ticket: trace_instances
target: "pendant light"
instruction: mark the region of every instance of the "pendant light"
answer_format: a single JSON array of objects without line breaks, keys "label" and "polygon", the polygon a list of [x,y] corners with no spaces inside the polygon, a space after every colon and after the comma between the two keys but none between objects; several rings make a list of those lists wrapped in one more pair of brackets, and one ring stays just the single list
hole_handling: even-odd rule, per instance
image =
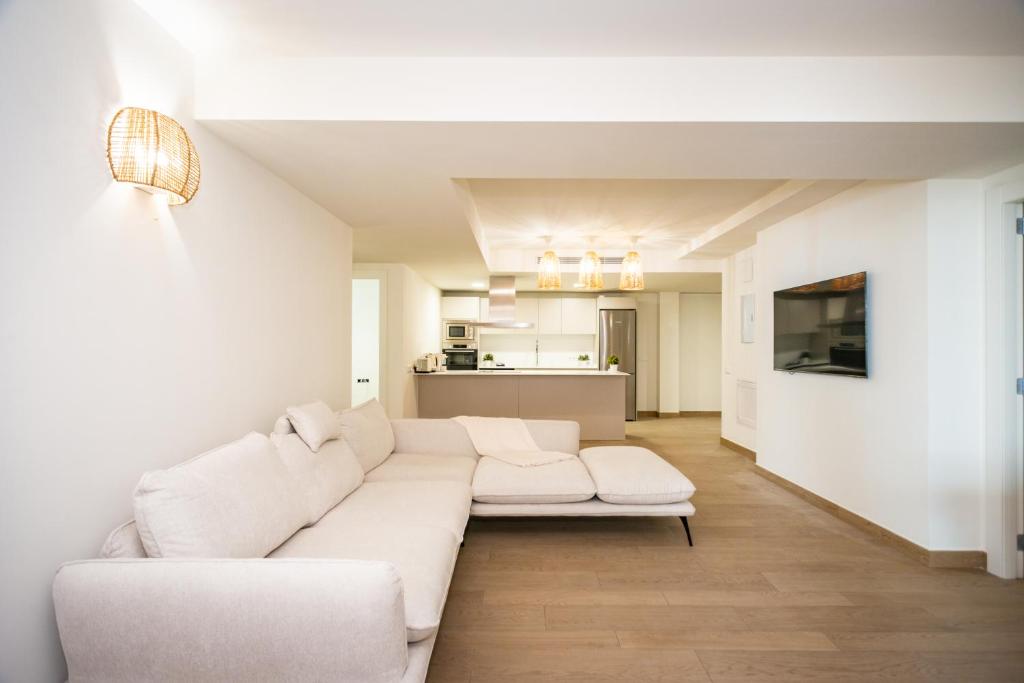
[{"label": "pendant light", "polygon": [[641,259],[639,253],[634,250],[630,250],[625,256],[622,261],[619,285],[619,289],[625,291],[638,291],[645,289],[644,280],[644,274]]},{"label": "pendant light", "polygon": [[592,250],[588,250],[581,259],[579,269],[579,276],[578,283],[580,287],[591,290],[598,290],[604,288],[603,274],[601,261],[597,253]]},{"label": "pendant light", "polygon": [[[538,265],[537,286],[539,290],[557,290],[561,288],[560,260],[554,250],[548,249],[544,253],[540,260]],[[547,241],[550,247],[550,237]]]}]

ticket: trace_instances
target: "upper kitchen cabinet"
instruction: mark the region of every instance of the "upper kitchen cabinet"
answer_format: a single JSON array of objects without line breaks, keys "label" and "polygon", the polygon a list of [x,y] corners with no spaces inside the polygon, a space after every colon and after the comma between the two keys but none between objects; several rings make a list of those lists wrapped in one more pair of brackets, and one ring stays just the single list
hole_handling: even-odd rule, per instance
[{"label": "upper kitchen cabinet", "polygon": [[558,298],[540,298],[539,303],[537,331],[539,335],[558,335],[562,334],[562,299]]},{"label": "upper kitchen cabinet", "polygon": [[515,304],[515,321],[531,323],[533,327],[526,329],[511,330],[512,332],[523,335],[538,335],[539,300],[536,298],[527,298],[517,297]]},{"label": "upper kitchen cabinet", "polygon": [[486,299],[482,300],[478,297],[470,296],[457,296],[453,297],[441,297],[441,318],[448,320],[467,320],[474,321],[481,320],[481,303],[486,304]]},{"label": "upper kitchen cabinet", "polygon": [[561,303],[561,334],[568,335],[593,335],[597,333],[597,301],[593,298],[562,298]]}]

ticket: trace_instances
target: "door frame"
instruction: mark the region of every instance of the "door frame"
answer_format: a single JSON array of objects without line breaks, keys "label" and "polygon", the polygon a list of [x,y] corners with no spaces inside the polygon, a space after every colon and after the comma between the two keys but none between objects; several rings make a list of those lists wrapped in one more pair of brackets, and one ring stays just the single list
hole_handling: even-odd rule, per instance
[{"label": "door frame", "polygon": [[1015,234],[1015,221],[1024,197],[1024,166],[1013,170],[1004,183],[987,187],[985,194],[985,429],[984,460],[985,488],[983,500],[984,537],[988,572],[1004,578],[1021,578],[1021,553],[1017,551],[1016,536],[1023,531],[1021,453],[1024,436],[1021,432],[1022,397],[1016,395],[1014,378],[1024,375],[1021,347],[1024,331],[1022,327],[1022,238]]},{"label": "door frame", "polygon": [[[379,320],[378,387],[378,400],[383,406],[387,407],[388,381],[388,338],[387,334],[388,326],[388,272],[382,269],[370,268],[362,268],[354,263],[352,274],[352,280],[377,280],[379,284],[379,309],[378,316]],[[352,385],[350,381],[350,406],[352,399]],[[351,356],[351,335],[349,355]]]}]

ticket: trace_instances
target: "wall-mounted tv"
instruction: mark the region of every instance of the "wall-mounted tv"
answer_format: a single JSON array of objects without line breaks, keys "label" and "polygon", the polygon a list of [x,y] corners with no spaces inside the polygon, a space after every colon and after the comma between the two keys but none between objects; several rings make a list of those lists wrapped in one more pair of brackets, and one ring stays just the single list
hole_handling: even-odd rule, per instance
[{"label": "wall-mounted tv", "polygon": [[868,338],[866,296],[867,273],[861,272],[774,292],[774,369],[780,371],[867,377],[867,342]]}]

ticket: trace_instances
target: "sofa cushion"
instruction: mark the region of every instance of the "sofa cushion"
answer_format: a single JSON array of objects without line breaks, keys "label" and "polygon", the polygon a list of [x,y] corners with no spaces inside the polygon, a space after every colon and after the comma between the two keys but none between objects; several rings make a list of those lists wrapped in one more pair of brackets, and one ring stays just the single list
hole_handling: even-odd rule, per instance
[{"label": "sofa cushion", "polygon": [[435,527],[444,529],[452,534],[461,542],[468,518],[471,501],[471,489],[466,483],[447,481],[384,481],[365,483],[330,513],[337,520],[343,519],[354,528],[358,527],[372,530],[376,525],[388,524],[412,527]]},{"label": "sofa cushion", "polygon": [[152,471],[143,475],[134,492],[134,510],[139,534],[148,557],[263,557],[305,524],[309,514],[300,489],[266,436],[251,432],[249,435],[166,470]]},{"label": "sofa cushion", "polygon": [[386,461],[366,474],[365,480],[369,482],[390,481],[453,481],[471,484],[476,466],[476,459],[459,456],[428,455],[416,453],[393,453]]},{"label": "sofa cushion", "polygon": [[395,440],[390,421],[387,417],[382,405],[374,398],[362,404],[341,412],[339,418],[342,434],[355,453],[365,473],[381,464],[394,450]]},{"label": "sofa cushion", "polygon": [[595,486],[583,464],[578,457],[549,464],[531,467],[520,467],[484,455],[479,461],[473,479],[473,499],[479,502],[505,504],[566,503],[588,500],[594,496]]},{"label": "sofa cushion", "polygon": [[327,514],[316,526],[301,530],[270,555],[274,558],[295,557],[358,559],[387,561],[394,565],[403,582],[407,636],[409,643],[429,638],[438,628],[460,544],[451,533],[441,528],[416,526],[405,524],[352,525],[342,511],[350,504],[347,500]]},{"label": "sofa cushion", "polygon": [[287,408],[286,413],[292,426],[302,439],[315,453],[323,443],[341,436],[341,428],[336,415],[322,400],[298,406],[291,406]]},{"label": "sofa cushion", "polygon": [[523,421],[536,444],[540,450],[574,454],[579,454],[580,425],[576,422],[565,420],[552,420],[528,419]]},{"label": "sofa cushion", "polygon": [[287,415],[282,415],[275,422],[272,433],[275,434],[286,435],[284,434],[294,433],[294,429]]},{"label": "sofa cushion", "polygon": [[695,486],[677,469],[657,455],[646,448],[626,446],[605,446],[582,449],[580,458],[586,466],[596,485],[598,498],[608,503],[625,504],[657,504],[686,502],[695,492]]},{"label": "sofa cushion", "polygon": [[479,457],[465,428],[451,419],[438,419],[413,418],[391,420],[395,441],[395,452],[408,453],[447,455],[461,455],[475,460]]},{"label": "sofa cushion", "polygon": [[300,485],[309,511],[308,524],[313,524],[361,484],[364,476],[363,470],[348,444],[342,439],[333,439],[322,444],[318,452],[314,452],[296,433],[282,435],[272,433],[271,440],[289,471]]},{"label": "sofa cushion", "polygon": [[100,551],[100,558],[143,558],[148,557],[139,535],[135,521],[131,520],[119,526],[109,534]]}]

